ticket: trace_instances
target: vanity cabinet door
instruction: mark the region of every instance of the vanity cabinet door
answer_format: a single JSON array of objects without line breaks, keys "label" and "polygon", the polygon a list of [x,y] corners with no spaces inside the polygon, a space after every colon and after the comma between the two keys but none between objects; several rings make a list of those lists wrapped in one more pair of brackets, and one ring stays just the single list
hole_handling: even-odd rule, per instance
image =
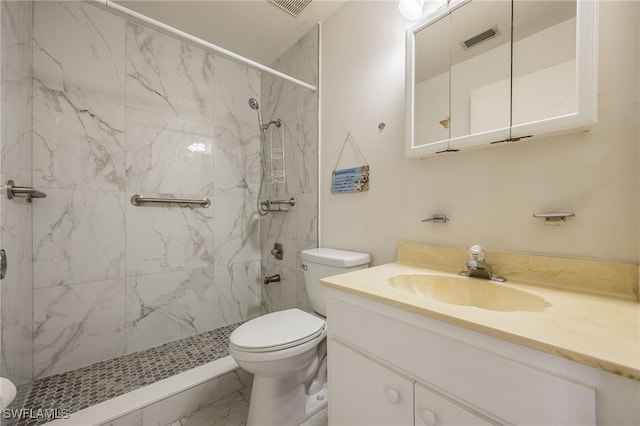
[{"label": "vanity cabinet door", "polygon": [[475,426],[487,426],[496,424],[481,416],[462,406],[436,394],[420,384],[415,384],[415,425],[420,426],[456,426],[460,425]]},{"label": "vanity cabinet door", "polygon": [[379,426],[414,425],[413,401],[413,381],[393,371],[336,341],[331,338],[329,345],[328,381],[330,402],[329,407],[329,424],[337,426],[348,425]]}]

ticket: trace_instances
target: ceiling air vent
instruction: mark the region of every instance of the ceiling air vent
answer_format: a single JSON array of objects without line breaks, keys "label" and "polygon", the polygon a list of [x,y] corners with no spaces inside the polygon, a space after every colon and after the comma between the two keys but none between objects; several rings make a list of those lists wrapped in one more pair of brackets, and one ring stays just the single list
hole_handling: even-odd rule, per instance
[{"label": "ceiling air vent", "polygon": [[500,34],[500,32],[497,26],[495,26],[474,36],[462,42],[461,41],[462,48],[466,50],[483,41],[487,40],[496,36]]},{"label": "ceiling air vent", "polygon": [[309,5],[312,0],[271,0],[271,4],[272,3],[290,14],[296,18],[308,4]]}]

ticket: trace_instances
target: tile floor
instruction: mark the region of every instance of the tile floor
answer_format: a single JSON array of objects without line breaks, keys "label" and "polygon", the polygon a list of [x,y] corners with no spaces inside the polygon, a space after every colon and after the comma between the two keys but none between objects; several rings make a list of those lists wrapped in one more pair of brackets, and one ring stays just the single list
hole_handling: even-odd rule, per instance
[{"label": "tile floor", "polygon": [[[55,408],[67,410],[71,413],[115,397],[163,379],[228,355],[229,334],[241,324],[238,323],[165,344],[157,347],[101,362],[79,369],[39,379],[30,384],[19,387],[17,399],[7,408],[16,410],[23,409],[37,411]],[[21,417],[0,420],[1,426],[37,426],[47,422],[46,418]]]},{"label": "tile floor", "polygon": [[[167,426],[246,426],[251,388],[246,388],[241,391],[234,393],[203,408]],[[327,426],[328,422],[327,409],[324,409],[300,425],[301,426]]]}]

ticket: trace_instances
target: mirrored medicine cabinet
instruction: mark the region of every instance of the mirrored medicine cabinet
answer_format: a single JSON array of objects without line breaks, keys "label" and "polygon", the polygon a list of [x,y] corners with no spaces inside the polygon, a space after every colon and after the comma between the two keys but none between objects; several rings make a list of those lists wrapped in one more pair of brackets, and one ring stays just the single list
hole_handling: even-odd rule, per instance
[{"label": "mirrored medicine cabinet", "polygon": [[447,3],[407,30],[406,45],[407,157],[422,157],[524,138],[583,128],[595,123],[597,118],[597,0],[573,0],[553,1],[531,0],[460,0]]}]

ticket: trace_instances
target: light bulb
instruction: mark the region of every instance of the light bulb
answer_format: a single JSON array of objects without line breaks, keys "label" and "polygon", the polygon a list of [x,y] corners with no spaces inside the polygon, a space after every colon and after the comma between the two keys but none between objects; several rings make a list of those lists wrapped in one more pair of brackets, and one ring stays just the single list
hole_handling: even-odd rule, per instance
[{"label": "light bulb", "polygon": [[399,0],[399,10],[402,16],[410,20],[415,20],[419,19],[422,15],[422,11],[425,0]]}]

